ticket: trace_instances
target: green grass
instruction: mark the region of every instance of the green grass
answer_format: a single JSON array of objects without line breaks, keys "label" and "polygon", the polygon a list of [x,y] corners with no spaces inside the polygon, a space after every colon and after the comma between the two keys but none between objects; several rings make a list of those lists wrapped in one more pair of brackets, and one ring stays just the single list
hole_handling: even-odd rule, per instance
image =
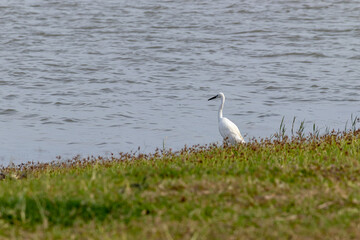
[{"label": "green grass", "polygon": [[1,170],[7,177],[0,182],[0,239],[196,239],[360,239],[360,131],[347,133],[333,133],[321,137],[313,135],[307,138],[300,137],[291,139],[283,135],[275,140],[253,141],[247,144],[234,147],[222,146],[213,146],[188,148],[176,153],[166,152],[149,155],[123,154],[108,159],[98,158],[82,159],[76,158],[69,162],[61,164],[29,164]]}]

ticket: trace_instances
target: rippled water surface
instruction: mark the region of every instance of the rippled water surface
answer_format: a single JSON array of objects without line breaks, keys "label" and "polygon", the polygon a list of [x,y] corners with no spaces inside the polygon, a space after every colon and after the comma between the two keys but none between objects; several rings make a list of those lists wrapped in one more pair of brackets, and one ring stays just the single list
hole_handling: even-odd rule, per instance
[{"label": "rippled water surface", "polygon": [[28,1],[0,1],[0,164],[17,163],[28,161],[50,161],[60,154],[64,159],[76,155],[106,155],[110,153],[134,151],[140,146],[142,152],[152,152],[157,147],[179,149],[185,145],[202,144],[221,141],[217,126],[217,111],[219,102],[207,102],[208,98],[223,90],[227,98],[223,114],[238,125],[246,139],[271,136],[277,130],[283,116],[288,124],[295,115],[300,120],[305,120],[309,128],[315,122],[322,130],[326,127],[343,129],[352,114],[359,115],[360,87],[360,1],[261,1],[247,0],[239,1],[227,0],[169,1],[141,0],[137,1],[93,0],[74,1],[70,0]]}]

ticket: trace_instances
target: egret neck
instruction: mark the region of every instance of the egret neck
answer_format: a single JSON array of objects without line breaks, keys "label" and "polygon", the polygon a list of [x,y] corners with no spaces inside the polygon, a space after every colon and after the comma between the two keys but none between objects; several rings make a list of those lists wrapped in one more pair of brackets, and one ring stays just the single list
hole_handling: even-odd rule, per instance
[{"label": "egret neck", "polygon": [[219,122],[222,117],[223,119],[223,109],[225,101],[225,97],[223,94],[219,96],[221,96],[221,101],[222,101],[219,107],[218,116],[218,120]]}]

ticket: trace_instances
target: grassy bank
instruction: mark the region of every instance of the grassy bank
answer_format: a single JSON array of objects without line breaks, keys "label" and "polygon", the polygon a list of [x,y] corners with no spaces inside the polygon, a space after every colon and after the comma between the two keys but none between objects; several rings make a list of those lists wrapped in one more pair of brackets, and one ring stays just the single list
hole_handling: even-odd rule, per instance
[{"label": "grassy bank", "polygon": [[212,146],[184,149],[178,153],[167,152],[163,154],[141,155],[122,154],[111,159],[74,159],[70,162],[61,164],[25,165],[19,167],[2,169],[0,185],[0,238],[13,239],[153,239],[360,239],[360,131],[353,133],[341,134],[335,133],[320,137],[299,138],[289,139],[283,136],[277,140],[254,142],[234,147]]}]

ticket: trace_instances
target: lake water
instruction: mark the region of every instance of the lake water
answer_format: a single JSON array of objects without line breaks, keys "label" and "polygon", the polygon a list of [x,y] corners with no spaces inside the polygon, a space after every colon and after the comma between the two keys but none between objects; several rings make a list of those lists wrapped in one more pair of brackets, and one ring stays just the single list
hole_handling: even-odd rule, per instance
[{"label": "lake water", "polygon": [[299,120],[306,120],[306,126],[311,130],[313,122],[323,130],[327,127],[343,130],[351,115],[360,115],[360,1],[298,1],[220,0],[168,1],[144,0],[133,1],[97,0],[52,0],[46,1],[24,0],[0,1],[0,165],[30,161],[53,161],[57,155],[67,159],[78,154],[107,156],[111,153],[136,151],[140,145],[141,152],[153,152],[156,147],[179,149],[186,145],[222,142],[217,127],[217,113],[219,101],[206,101],[221,90],[227,97],[223,114],[237,124],[246,139],[268,137],[277,131],[283,115],[289,129],[294,115]]}]

